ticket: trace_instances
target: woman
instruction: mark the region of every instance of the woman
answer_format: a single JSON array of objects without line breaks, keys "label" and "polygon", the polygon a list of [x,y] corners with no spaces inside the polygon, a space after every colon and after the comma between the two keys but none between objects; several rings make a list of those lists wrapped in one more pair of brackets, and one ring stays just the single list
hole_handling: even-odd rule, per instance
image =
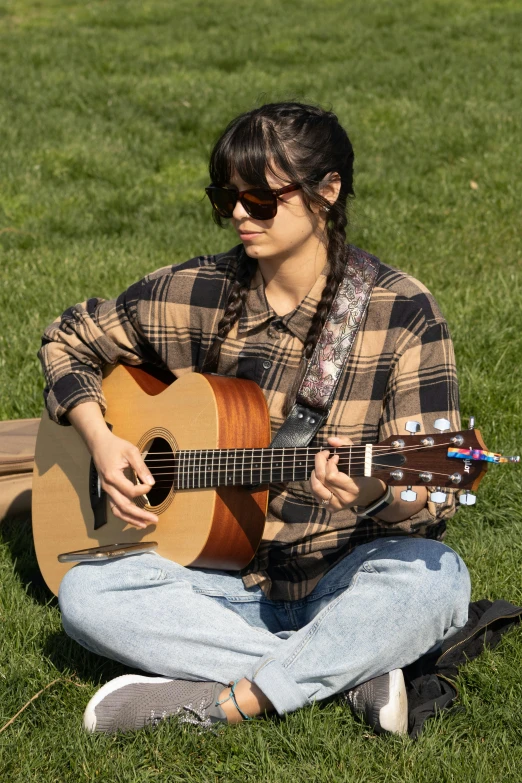
[{"label": "woman", "polygon": [[[418,420],[424,433],[432,431],[437,418],[449,419],[452,429],[459,429],[458,396],[452,346],[446,324],[431,294],[412,277],[381,263],[364,322],[343,371],[328,420],[312,443],[319,449],[310,481],[272,486],[264,539],[252,563],[241,574],[186,568],[149,553],[100,564],[81,564],[67,572],[59,596],[65,631],[88,649],[158,676],[126,675],[104,685],[88,704],[83,721],[88,730],[106,732],[139,728],[173,715],[188,723],[236,722],[274,710],[281,714],[339,693],[378,731],[406,732],[407,706],[402,668],[437,646],[466,623],[470,580],[462,559],[441,542],[446,520],[454,513],[454,493],[438,506],[430,498],[430,488],[415,486],[411,503],[375,477],[353,478],[337,470],[338,457],[321,447],[373,442],[403,432],[407,420]],[[352,193],[353,149],[335,114],[297,103],[269,104],[238,117],[227,127],[211,154],[209,195],[218,224],[229,217],[241,243],[224,254],[204,256],[153,273],[113,301],[93,300],[71,308],[47,329],[40,354],[47,380],[46,404],[54,421],[75,426],[89,448],[116,516],[138,528],[157,522],[157,516],[131,502],[154,483],[136,447],[111,434],[104,422],[100,378],[104,363],[155,363],[176,375],[202,370],[255,380],[266,395],[274,435],[290,409],[354,248],[346,245],[346,202]],[[123,474],[130,465],[142,482],[135,487]]]}]

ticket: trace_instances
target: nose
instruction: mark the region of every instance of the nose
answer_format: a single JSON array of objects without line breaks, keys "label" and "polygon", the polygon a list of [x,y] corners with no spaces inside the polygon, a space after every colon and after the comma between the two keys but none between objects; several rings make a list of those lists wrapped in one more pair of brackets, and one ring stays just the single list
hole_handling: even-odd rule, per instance
[{"label": "nose", "polygon": [[233,210],[232,216],[234,219],[239,220],[249,216],[239,198]]}]

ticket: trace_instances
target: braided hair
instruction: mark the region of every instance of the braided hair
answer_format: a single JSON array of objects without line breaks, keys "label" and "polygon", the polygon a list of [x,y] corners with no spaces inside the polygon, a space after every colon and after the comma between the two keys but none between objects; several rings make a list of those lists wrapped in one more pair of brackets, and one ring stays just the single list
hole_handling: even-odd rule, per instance
[{"label": "braided hair", "polygon": [[[311,211],[312,205],[325,210],[327,253],[329,271],[324,289],[305,340],[300,368],[283,406],[283,414],[287,415],[293,404],[308,362],[311,357],[326,320],[339,285],[343,278],[347,258],[346,233],[347,220],[346,211],[348,197],[353,196],[353,167],[354,155],[351,143],[335,114],[319,107],[293,102],[285,102],[265,105],[239,116],[230,123],[216,143],[211,154],[209,168],[211,182],[216,185],[227,185],[235,171],[246,182],[254,186],[269,187],[266,172],[270,171],[278,178],[282,173],[292,182],[300,184],[305,206]],[[239,254],[236,278],[230,289],[224,312],[202,368],[202,372],[216,372],[222,343],[241,315],[257,265],[244,251]],[[326,178],[334,171],[339,175],[341,184],[337,200],[332,204],[321,195],[320,189]],[[213,218],[222,227],[222,219],[214,210]]]}]

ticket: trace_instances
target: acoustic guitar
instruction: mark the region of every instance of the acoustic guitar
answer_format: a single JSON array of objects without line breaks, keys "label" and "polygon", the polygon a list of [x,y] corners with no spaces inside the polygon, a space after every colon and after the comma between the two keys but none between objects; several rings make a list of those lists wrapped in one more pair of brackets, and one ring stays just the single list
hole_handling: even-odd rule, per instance
[{"label": "acoustic guitar", "polygon": [[[117,435],[137,445],[156,482],[147,495],[134,501],[157,514],[159,523],[140,530],[113,516],[88,449],[73,427],[54,424],[44,412],[37,437],[33,483],[33,533],[38,563],[47,585],[56,594],[62,578],[75,560],[132,552],[133,545],[156,542],[158,554],[184,565],[231,570],[241,569],[251,561],[262,538],[268,500],[268,483],[309,479],[317,448],[268,448],[271,436],[269,412],[261,389],[252,381],[189,372],[172,383],[172,376],[161,377],[142,368],[118,365],[108,370],[102,384],[107,403],[106,424]],[[436,485],[440,503],[444,498],[443,487],[477,488],[490,461],[516,460],[489,454],[478,431],[470,430],[457,433],[393,436],[381,443],[339,448],[339,468],[351,475],[377,476],[390,485]],[[129,479],[137,480],[132,470],[128,472]]]}]

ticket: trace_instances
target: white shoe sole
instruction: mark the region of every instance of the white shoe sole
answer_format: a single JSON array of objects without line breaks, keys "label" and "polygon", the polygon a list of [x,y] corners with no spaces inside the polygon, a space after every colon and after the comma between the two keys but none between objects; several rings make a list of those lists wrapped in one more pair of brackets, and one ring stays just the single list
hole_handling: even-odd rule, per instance
[{"label": "white shoe sole", "polygon": [[408,708],[406,688],[402,669],[397,669],[389,672],[389,700],[386,706],[380,709],[379,720],[382,730],[390,733],[403,734],[408,734]]},{"label": "white shoe sole", "polygon": [[88,703],[83,716],[83,726],[86,731],[93,733],[96,731],[96,725],[97,721],[95,713],[95,709],[100,702],[107,696],[117,690],[128,685],[140,683],[156,683],[171,682],[173,678],[157,677],[150,677],[139,675],[133,675],[129,674],[118,677],[108,682],[98,690]]}]

